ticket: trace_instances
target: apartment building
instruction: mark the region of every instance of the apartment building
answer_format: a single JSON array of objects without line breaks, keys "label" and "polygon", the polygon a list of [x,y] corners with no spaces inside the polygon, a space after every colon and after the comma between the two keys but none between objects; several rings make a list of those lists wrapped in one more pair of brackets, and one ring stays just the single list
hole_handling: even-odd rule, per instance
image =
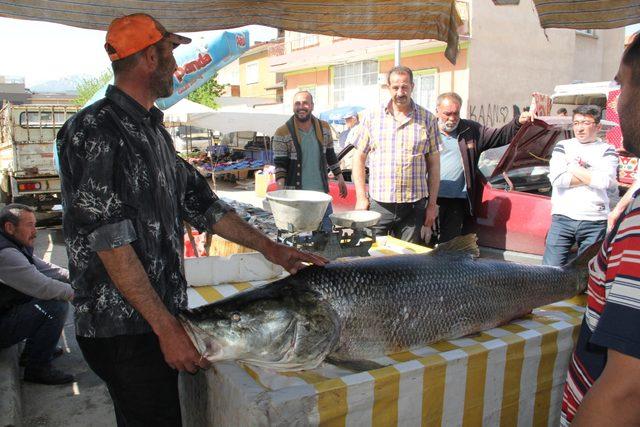
[{"label": "apartment building", "polygon": [[[456,90],[464,100],[463,115],[490,125],[500,125],[512,117],[514,104],[521,107],[529,104],[531,92],[536,91],[551,93],[555,85],[581,81],[599,81],[613,79],[624,45],[624,29],[579,31],[559,29],[542,30],[531,0],[520,1],[520,5],[495,7],[490,1],[459,0],[457,7],[464,24],[461,28],[458,58],[454,66],[444,57],[445,43],[432,40],[410,40],[401,42],[401,63],[414,69],[415,88],[413,96],[416,101],[427,108],[434,108],[437,94]],[[300,90],[308,90],[314,95],[316,112],[345,105],[373,106],[388,99],[386,88],[386,73],[394,64],[395,41],[351,39],[286,31],[282,41],[272,45],[267,58],[272,74],[281,73],[282,97],[285,106],[290,105],[293,95]]]}]

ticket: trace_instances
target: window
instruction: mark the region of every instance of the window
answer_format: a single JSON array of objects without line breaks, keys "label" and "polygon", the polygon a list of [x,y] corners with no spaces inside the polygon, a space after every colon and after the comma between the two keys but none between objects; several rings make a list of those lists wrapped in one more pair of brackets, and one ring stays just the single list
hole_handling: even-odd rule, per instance
[{"label": "window", "polygon": [[311,95],[315,104],[316,98],[316,86],[314,85],[306,85],[302,86],[298,86],[298,92],[305,91],[309,92]]},{"label": "window", "polygon": [[436,73],[426,73],[416,72],[414,75],[414,89],[412,95],[412,97],[417,104],[431,111],[435,111],[437,95],[436,86]]},{"label": "window", "polygon": [[362,96],[364,92],[369,92],[373,89],[377,90],[378,66],[377,61],[371,60],[363,61],[334,66],[333,81],[333,101],[336,106],[348,103],[358,104],[362,103]]},{"label": "window", "polygon": [[258,83],[259,81],[259,66],[258,62],[252,62],[246,64],[246,84],[251,84]]},{"label": "window", "polygon": [[595,30],[593,29],[579,29],[581,30],[576,30],[576,33],[589,36],[595,37],[596,35]]},{"label": "window", "polygon": [[29,111],[20,113],[19,119],[21,127],[26,128],[54,128],[52,127],[61,128],[65,121],[75,113],[75,110],[67,113],[63,112],[41,111]]},{"label": "window", "polygon": [[290,32],[290,48],[292,51],[295,50],[304,49],[310,47],[319,45],[319,36],[316,34],[308,34],[304,33]]}]

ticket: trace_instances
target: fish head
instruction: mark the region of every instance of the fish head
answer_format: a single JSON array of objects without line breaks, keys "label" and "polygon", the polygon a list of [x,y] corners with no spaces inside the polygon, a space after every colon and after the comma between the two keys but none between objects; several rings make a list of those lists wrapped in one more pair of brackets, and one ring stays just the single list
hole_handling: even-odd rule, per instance
[{"label": "fish head", "polygon": [[333,315],[319,304],[300,294],[274,297],[254,298],[230,298],[200,309],[182,312],[180,319],[199,352],[212,363],[225,360],[235,360],[279,370],[292,370],[307,369],[317,366],[331,350],[337,338],[338,333]]}]

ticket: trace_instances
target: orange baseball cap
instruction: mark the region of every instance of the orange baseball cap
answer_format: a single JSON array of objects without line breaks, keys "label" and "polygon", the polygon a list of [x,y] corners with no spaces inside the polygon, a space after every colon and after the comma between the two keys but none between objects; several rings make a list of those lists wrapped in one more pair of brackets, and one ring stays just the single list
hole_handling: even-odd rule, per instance
[{"label": "orange baseball cap", "polygon": [[142,50],[152,45],[165,38],[169,39],[176,46],[180,44],[187,44],[191,42],[191,39],[180,35],[168,32],[159,22],[149,15],[138,13],[124,16],[113,20],[109,26],[106,37],[105,48],[112,62],[125,58]]}]

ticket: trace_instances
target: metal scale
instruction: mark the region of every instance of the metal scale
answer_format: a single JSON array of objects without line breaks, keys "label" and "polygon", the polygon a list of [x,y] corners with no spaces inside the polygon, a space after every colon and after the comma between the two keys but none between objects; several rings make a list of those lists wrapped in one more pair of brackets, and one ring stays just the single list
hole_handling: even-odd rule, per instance
[{"label": "metal scale", "polygon": [[277,240],[281,243],[321,255],[329,259],[334,259],[343,257],[368,256],[368,251],[376,240],[371,227],[376,224],[380,217],[380,213],[369,211],[351,211],[336,213],[329,215],[334,227],[330,234],[321,230],[321,222],[327,207],[331,200],[331,196],[320,192],[301,190],[281,190],[268,193],[266,196],[278,230]]}]

